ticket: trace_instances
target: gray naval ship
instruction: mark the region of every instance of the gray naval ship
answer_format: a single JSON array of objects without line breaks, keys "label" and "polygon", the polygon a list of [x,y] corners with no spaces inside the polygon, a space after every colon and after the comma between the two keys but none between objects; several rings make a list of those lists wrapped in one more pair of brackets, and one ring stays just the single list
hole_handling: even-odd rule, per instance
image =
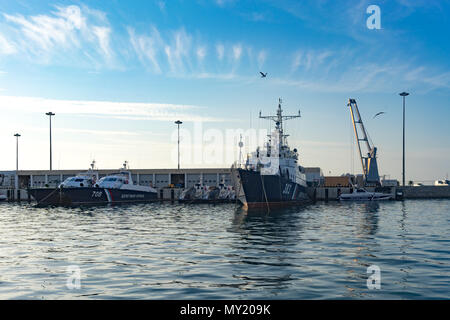
[{"label": "gray naval ship", "polygon": [[275,128],[269,136],[264,148],[259,148],[248,156],[244,166],[236,166],[233,170],[237,179],[237,187],[236,185],[237,197],[244,206],[250,209],[255,208],[269,208],[303,204],[311,201],[306,192],[306,178],[303,167],[299,165],[298,160],[299,158],[297,149],[291,150],[287,142],[288,135],[285,134],[283,128],[283,121],[299,118],[301,114],[290,116],[284,116],[281,107],[282,102],[280,98],[278,107],[276,116],[265,116],[259,115],[260,118],[275,122]]}]

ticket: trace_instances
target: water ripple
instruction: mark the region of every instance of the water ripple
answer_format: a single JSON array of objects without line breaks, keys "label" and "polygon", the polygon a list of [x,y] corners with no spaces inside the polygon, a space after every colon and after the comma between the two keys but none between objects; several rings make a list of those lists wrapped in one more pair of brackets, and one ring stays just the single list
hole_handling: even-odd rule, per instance
[{"label": "water ripple", "polygon": [[[36,208],[32,205],[3,203],[0,208],[0,298],[7,299],[366,299],[448,299],[450,291],[449,217],[450,200],[422,201],[388,202],[368,204],[360,203],[317,203],[309,206],[270,212],[245,212],[235,205],[211,205],[146,204],[123,206],[74,208]],[[380,266],[382,278],[381,290],[369,290],[366,285],[367,267],[374,264]],[[79,266],[81,273],[81,288],[72,290],[67,287],[67,266]]]}]

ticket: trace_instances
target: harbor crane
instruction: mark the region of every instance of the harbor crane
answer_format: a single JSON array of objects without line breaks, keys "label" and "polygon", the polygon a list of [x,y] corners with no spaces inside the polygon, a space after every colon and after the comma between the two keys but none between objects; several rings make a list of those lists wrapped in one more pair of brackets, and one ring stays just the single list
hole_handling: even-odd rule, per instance
[{"label": "harbor crane", "polygon": [[[362,166],[365,181],[367,185],[371,185],[380,186],[380,178],[378,170],[377,159],[377,148],[369,141],[368,134],[365,128],[355,99],[349,99],[348,105],[350,109],[351,116],[355,134],[357,143]],[[363,156],[361,142],[365,142],[367,150],[367,156]]]}]

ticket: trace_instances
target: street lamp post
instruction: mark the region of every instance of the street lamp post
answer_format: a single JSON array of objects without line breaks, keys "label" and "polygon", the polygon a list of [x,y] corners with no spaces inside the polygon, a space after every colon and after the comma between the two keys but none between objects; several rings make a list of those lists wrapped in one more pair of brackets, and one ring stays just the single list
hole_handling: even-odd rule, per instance
[{"label": "street lamp post", "polygon": [[184,122],[182,122],[179,120],[178,120],[174,123],[177,124],[178,130],[178,170],[180,170],[180,131],[179,133],[180,125]]},{"label": "street lamp post", "polygon": [[17,132],[14,136],[16,137],[16,170],[15,185],[15,189],[17,190],[19,186],[18,175],[18,142],[20,136],[22,136],[18,133]]},{"label": "street lamp post", "polygon": [[410,94],[406,92],[403,92],[398,95],[402,96],[403,100],[403,149],[402,168],[402,183],[404,187],[405,185],[405,98]]},{"label": "street lamp post", "polygon": [[18,133],[17,132],[14,136],[16,137],[16,173],[18,170],[18,140],[20,139],[18,139],[21,135]]},{"label": "street lamp post", "polygon": [[48,116],[49,116],[50,124],[50,171],[52,171],[52,132],[51,128],[52,130],[51,123],[51,117],[55,115],[55,113],[49,112],[45,114]]}]

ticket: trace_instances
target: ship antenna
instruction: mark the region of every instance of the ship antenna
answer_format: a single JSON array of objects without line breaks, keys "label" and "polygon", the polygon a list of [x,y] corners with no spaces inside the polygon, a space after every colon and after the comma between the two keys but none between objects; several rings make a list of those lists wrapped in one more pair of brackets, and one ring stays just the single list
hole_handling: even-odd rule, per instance
[{"label": "ship antenna", "polygon": [[276,126],[276,130],[278,134],[279,142],[280,143],[279,147],[281,147],[281,145],[286,144],[285,138],[288,136],[283,134],[283,120],[288,120],[301,117],[300,110],[298,114],[299,115],[283,116],[281,106],[282,102],[282,98],[279,98],[279,103],[278,107],[277,114],[276,116],[262,116],[260,112],[260,118],[262,119],[271,120],[275,122]]}]

